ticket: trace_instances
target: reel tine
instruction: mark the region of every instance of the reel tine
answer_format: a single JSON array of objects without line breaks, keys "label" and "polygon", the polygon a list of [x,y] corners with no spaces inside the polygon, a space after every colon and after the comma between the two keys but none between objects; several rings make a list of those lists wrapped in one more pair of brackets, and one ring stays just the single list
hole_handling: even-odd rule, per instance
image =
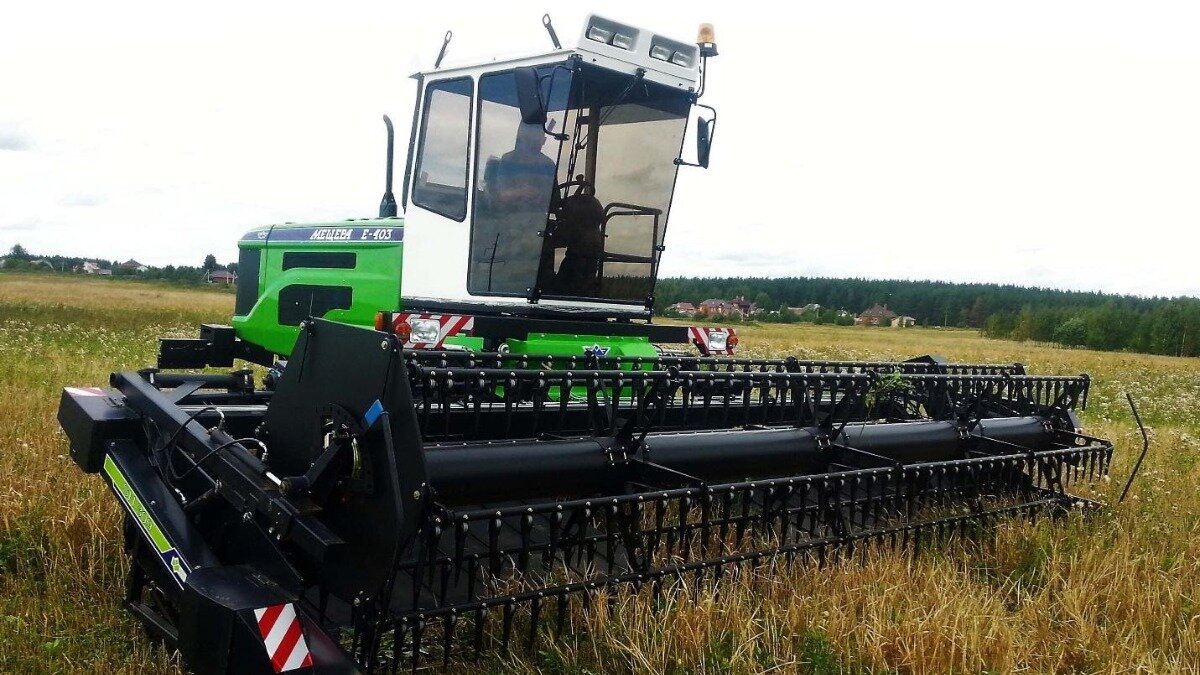
[{"label": "reel tine", "polygon": [[561,505],[547,517],[550,536],[548,545],[543,555],[543,571],[547,572],[551,570],[555,559],[558,553],[560,535],[563,519]]},{"label": "reel tine", "polygon": [[542,603],[542,595],[540,592],[529,601],[530,607],[529,632],[527,644],[527,649],[531,654],[535,647],[540,618],[540,614]]},{"label": "reel tine", "polygon": [[473,657],[476,661],[480,658],[484,644],[484,638],[486,626],[486,617],[489,611],[482,606],[475,610],[474,619],[473,642]]},{"label": "reel tine", "polygon": [[514,608],[515,600],[510,598],[505,600],[503,606],[501,648],[501,652],[507,652],[510,643],[512,632],[514,617]]},{"label": "reel tine", "polygon": [[455,634],[456,614],[453,610],[443,615],[443,643],[442,647],[443,653],[442,663],[444,668],[450,663]]},{"label": "reel tine", "polygon": [[499,540],[500,532],[503,522],[498,511],[496,517],[489,521],[489,559],[490,571],[493,576],[499,576],[501,569],[500,545]]},{"label": "reel tine", "polygon": [[561,636],[565,628],[569,603],[569,597],[567,592],[561,592],[557,594],[556,627],[555,632],[556,636]]},{"label": "reel tine", "polygon": [[412,648],[411,669],[415,674],[420,666],[420,658],[423,648],[424,620],[420,615],[413,621],[412,640]]}]

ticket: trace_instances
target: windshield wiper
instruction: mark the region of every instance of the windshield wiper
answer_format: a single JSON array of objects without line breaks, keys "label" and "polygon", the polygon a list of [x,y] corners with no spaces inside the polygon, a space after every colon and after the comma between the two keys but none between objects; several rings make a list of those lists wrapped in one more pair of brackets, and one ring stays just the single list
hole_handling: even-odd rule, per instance
[{"label": "windshield wiper", "polygon": [[[615,99],[614,101],[606,105],[607,110],[602,114],[596,124],[598,126],[602,126],[615,110],[618,106],[622,104],[632,91],[635,86],[643,80],[646,71],[642,68],[638,68],[634,74],[630,75],[630,79],[627,85]],[[575,149],[580,150],[586,147],[587,136],[584,136],[576,141]]]}]

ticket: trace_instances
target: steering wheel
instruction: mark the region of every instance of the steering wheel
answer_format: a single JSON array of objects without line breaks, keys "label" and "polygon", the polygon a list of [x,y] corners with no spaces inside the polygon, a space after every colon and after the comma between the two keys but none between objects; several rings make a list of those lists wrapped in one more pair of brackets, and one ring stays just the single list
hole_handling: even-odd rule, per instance
[{"label": "steering wheel", "polygon": [[[555,221],[548,222],[546,232],[547,236],[553,237],[556,232],[565,222],[565,217],[569,211],[583,201],[597,202],[595,198],[595,185],[581,176],[573,180],[563,182],[556,185],[554,190],[551,208],[551,212],[557,214]],[[573,194],[569,192],[571,187],[577,187]]]},{"label": "steering wheel", "polygon": [[571,187],[579,187],[574,194],[585,194],[594,196],[596,191],[593,183],[581,177],[577,177],[576,179],[570,180],[560,183],[555,186],[555,193],[560,199],[564,199],[568,196],[567,193]]}]

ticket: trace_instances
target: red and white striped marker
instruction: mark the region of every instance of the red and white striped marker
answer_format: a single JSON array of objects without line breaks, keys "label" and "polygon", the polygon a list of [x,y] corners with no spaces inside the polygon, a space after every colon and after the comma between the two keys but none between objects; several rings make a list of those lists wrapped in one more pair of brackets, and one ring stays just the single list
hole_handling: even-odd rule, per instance
[{"label": "red and white striped marker", "polygon": [[410,319],[421,319],[436,320],[439,324],[439,334],[436,342],[419,342],[410,340],[406,342],[404,346],[411,349],[440,349],[444,340],[448,337],[464,333],[470,334],[474,327],[474,317],[465,315],[451,315],[420,313],[406,313],[402,312],[393,315],[393,327],[398,326],[403,323],[408,323]]},{"label": "red and white striped marker", "polygon": [[313,662],[304,637],[300,621],[292,603],[285,603],[254,610],[266,650],[276,673],[281,673],[312,666]]},{"label": "red and white striped marker", "polygon": [[[694,326],[689,328],[689,333],[693,342],[703,355],[732,355],[738,342],[735,329],[730,327],[700,327]],[[709,345],[709,337],[716,333],[724,333],[726,337],[726,349],[712,349]]]}]

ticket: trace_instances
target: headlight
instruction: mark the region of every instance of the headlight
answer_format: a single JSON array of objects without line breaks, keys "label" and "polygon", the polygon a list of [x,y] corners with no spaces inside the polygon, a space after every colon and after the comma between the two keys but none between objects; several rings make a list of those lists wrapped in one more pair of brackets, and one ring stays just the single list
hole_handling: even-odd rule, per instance
[{"label": "headlight", "polygon": [[587,40],[603,43],[623,50],[630,51],[634,49],[641,31],[633,27],[600,17],[592,16],[584,33]]},{"label": "headlight", "polygon": [[440,336],[441,326],[438,320],[434,319],[409,318],[409,323],[411,330],[411,334],[410,341],[416,343],[428,343],[433,344],[438,342]]},{"label": "headlight", "polygon": [[613,37],[611,44],[618,48],[626,50],[632,50],[634,45],[634,40],[632,36],[627,35],[620,33],[616,33]]},{"label": "headlight", "polygon": [[671,63],[684,68],[692,68],[695,63],[695,58],[698,50],[697,46],[680,43],[655,34],[651,39],[649,54],[651,58]]},{"label": "headlight", "polygon": [[651,47],[650,54],[651,57],[659,60],[670,61],[673,54],[672,50],[660,44],[656,44]]},{"label": "headlight", "polygon": [[587,37],[592,40],[608,44],[612,38],[612,31],[603,28],[592,24],[587,31]]},{"label": "headlight", "polygon": [[714,351],[725,351],[727,347],[728,333],[723,331],[710,333],[707,337],[707,342],[709,350]]}]

